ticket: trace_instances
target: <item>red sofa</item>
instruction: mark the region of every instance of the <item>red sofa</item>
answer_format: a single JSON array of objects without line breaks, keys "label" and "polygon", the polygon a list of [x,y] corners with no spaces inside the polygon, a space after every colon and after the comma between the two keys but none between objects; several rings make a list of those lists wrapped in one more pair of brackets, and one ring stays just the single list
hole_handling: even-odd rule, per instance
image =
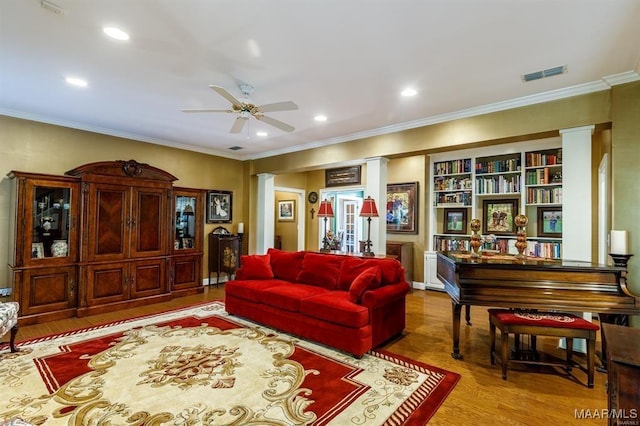
[{"label": "red sofa", "polygon": [[404,277],[404,270],[400,262],[394,259],[374,258],[307,252],[288,252],[270,248],[266,254],[243,256],[235,280],[225,283],[225,305],[228,313],[249,319],[274,328],[345,351],[359,357],[368,351],[402,332],[405,326],[405,298],[410,288]]}]

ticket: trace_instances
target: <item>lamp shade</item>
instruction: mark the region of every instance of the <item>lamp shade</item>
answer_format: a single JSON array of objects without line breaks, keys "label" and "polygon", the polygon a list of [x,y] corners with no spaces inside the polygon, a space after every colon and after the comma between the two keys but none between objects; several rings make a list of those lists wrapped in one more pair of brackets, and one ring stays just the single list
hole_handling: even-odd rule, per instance
[{"label": "lamp shade", "polygon": [[319,217],[334,217],[334,213],[333,208],[331,202],[326,200],[320,202],[319,211],[317,215]]},{"label": "lamp shade", "polygon": [[362,208],[360,212],[360,217],[377,217],[379,216],[375,202],[376,201],[369,196],[364,200],[364,202]]}]

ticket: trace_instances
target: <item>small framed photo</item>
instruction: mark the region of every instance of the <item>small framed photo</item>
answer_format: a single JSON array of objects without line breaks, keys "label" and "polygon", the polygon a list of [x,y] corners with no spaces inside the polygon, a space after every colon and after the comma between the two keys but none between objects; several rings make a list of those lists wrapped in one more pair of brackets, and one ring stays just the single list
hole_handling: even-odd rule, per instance
[{"label": "small framed photo", "polygon": [[295,200],[284,200],[278,202],[278,208],[277,217],[278,221],[295,221],[295,215],[294,211],[295,207]]},{"label": "small framed photo", "polygon": [[519,199],[502,199],[500,200],[483,200],[483,234],[508,235],[516,235],[517,230],[513,220],[518,214],[518,209]]},{"label": "small framed photo", "polygon": [[193,238],[182,238],[182,248],[184,249],[188,249],[193,248]]},{"label": "small framed photo", "polygon": [[206,219],[207,223],[232,223],[232,191],[220,191],[212,190],[207,192],[207,215]]},{"label": "small framed photo", "polygon": [[444,210],[443,233],[448,234],[467,234],[467,209],[464,208],[460,209],[454,208],[446,208]]},{"label": "small framed photo", "polygon": [[562,209],[561,207],[538,207],[537,212],[538,212],[537,235],[543,237],[561,237],[562,235],[563,222]]},{"label": "small framed photo", "polygon": [[43,243],[32,243],[32,258],[44,258],[44,247]]}]

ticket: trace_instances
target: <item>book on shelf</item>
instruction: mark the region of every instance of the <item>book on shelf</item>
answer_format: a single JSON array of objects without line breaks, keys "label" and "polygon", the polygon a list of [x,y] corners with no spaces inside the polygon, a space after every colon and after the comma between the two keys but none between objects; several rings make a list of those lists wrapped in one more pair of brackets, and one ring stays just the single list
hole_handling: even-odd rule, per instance
[{"label": "book on shelf", "polygon": [[553,165],[558,165],[562,164],[562,150],[560,147],[559,149],[546,152],[527,152],[525,155],[526,167],[535,167]]}]

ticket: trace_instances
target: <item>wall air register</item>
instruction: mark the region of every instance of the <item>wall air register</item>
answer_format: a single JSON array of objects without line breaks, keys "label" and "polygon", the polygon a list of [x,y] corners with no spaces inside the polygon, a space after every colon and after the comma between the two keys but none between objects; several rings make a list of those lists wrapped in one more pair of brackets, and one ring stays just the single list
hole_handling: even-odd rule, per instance
[{"label": "wall air register", "polygon": [[534,72],[522,75],[521,77],[523,82],[527,82],[536,80],[557,75],[563,74],[567,72],[567,65],[563,65],[543,70]]}]

